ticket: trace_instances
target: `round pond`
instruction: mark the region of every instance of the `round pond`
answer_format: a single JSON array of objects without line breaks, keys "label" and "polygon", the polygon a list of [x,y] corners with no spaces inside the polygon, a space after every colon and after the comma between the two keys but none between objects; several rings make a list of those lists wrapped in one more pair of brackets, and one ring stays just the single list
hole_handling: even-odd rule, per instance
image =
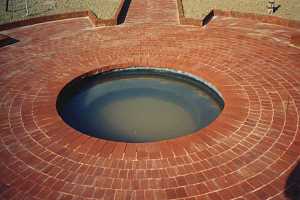
[{"label": "round pond", "polygon": [[117,69],[88,76],[83,76],[75,79],[65,86],[58,96],[57,103],[57,110],[64,121],[73,128],[81,132],[91,136],[103,139],[128,142],[149,142],[169,139],[193,133],[209,124],[216,119],[224,107],[224,103],[220,94],[214,89],[203,81],[193,75],[168,69],[158,68],[132,67],[134,68]]}]

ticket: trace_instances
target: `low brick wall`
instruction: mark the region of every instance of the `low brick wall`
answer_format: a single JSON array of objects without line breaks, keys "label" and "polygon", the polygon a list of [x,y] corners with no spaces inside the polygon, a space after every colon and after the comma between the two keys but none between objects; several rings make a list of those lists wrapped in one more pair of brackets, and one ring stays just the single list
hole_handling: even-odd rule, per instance
[{"label": "low brick wall", "polygon": [[300,22],[295,20],[290,20],[278,17],[277,16],[263,15],[252,13],[245,13],[234,11],[225,11],[217,9],[211,10],[205,17],[198,19],[190,18],[186,18],[184,14],[184,10],[182,2],[182,0],[177,0],[178,8],[180,23],[184,25],[190,25],[201,26],[205,25],[215,16],[225,16],[232,17],[249,19],[267,23],[279,25],[295,28],[300,28]]},{"label": "low brick wall", "polygon": [[234,11],[226,11],[215,9],[217,10],[213,10],[215,16],[224,16],[242,18],[249,19],[272,24],[280,25],[295,28],[300,28],[300,21],[286,19],[275,16],[265,15],[261,15],[253,13],[245,13]]}]

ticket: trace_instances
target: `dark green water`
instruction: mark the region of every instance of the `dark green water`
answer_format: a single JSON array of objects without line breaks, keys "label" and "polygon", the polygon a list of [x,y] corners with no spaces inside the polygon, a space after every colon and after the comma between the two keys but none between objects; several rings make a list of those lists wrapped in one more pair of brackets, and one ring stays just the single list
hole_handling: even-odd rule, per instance
[{"label": "dark green water", "polygon": [[163,71],[139,69],[133,70],[128,70],[114,71],[89,77],[82,79],[77,79],[69,84],[63,89],[58,98],[57,105],[58,111],[65,122],[75,129],[91,136],[104,139],[129,142],[147,142],[163,140],[185,135],[190,134],[210,124],[219,114],[223,107],[223,102],[220,97],[205,85],[188,77],[168,71]]}]

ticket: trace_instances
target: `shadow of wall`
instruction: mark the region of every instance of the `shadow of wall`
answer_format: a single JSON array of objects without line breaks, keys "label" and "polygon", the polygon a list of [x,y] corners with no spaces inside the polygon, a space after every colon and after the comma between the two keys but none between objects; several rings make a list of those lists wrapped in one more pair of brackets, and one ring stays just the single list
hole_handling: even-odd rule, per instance
[{"label": "shadow of wall", "polygon": [[289,176],[286,182],[285,188],[285,192],[284,193],[287,198],[291,200],[300,200],[300,162],[299,160],[297,164],[294,168],[292,172]]}]

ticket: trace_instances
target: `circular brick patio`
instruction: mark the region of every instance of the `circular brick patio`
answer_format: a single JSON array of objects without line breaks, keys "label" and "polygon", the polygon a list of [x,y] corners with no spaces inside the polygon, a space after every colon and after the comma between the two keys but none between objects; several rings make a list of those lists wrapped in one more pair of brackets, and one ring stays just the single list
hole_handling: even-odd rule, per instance
[{"label": "circular brick patio", "polygon": [[[238,19],[218,17],[206,28],[168,24],[138,24],[130,23],[113,27],[93,28],[86,18],[59,21],[10,30],[5,33],[21,42],[0,49],[0,132],[1,136],[0,151],[0,198],[5,199],[77,199],[158,199],[205,199],[209,200],[246,199],[287,199],[297,193],[295,185],[299,182],[300,135],[299,130],[300,86],[300,50],[290,42],[290,36],[300,31],[279,26]],[[67,126],[59,116],[56,110],[56,97],[65,84],[83,73],[107,70],[113,67],[126,67],[128,66],[149,66],[173,68],[191,73],[205,79],[217,87],[224,97],[225,107],[218,119],[207,127],[191,135],[161,142],[133,144],[107,141],[86,136]]]}]

